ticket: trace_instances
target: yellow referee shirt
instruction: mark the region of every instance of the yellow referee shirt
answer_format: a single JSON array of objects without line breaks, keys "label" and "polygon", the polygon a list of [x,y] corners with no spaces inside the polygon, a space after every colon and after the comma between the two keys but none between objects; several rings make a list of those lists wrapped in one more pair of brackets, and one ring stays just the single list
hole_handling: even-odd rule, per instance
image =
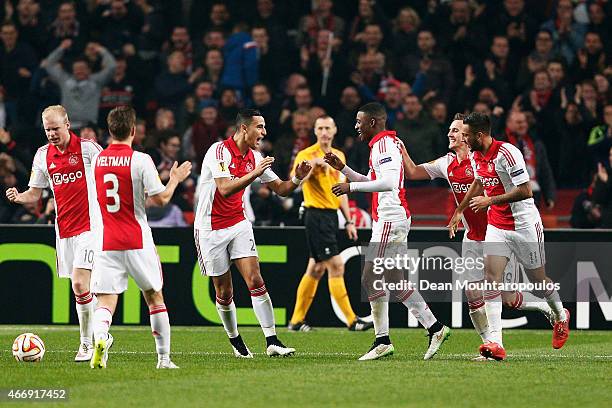
[{"label": "yellow referee shirt", "polygon": [[[335,196],[331,190],[333,185],[340,182],[344,182],[345,178],[343,174],[325,163],[316,164],[311,161],[318,158],[322,161],[325,153],[317,143],[297,153],[291,173],[295,175],[295,170],[298,164],[305,160],[314,165],[309,177],[302,183],[304,199],[304,203],[307,208],[329,209],[336,210],[340,207],[340,197]],[[332,148],[331,151],[343,161],[346,162],[344,153],[338,149]]]}]

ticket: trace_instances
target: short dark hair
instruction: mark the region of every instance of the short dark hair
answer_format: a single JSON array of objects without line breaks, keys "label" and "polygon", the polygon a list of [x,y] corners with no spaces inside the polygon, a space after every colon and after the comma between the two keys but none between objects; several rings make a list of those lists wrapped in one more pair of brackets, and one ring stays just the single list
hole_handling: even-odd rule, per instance
[{"label": "short dark hair", "polygon": [[453,118],[453,121],[457,120],[461,120],[463,121],[466,117],[467,115],[463,113],[456,113]]},{"label": "short dark hair", "polygon": [[463,119],[463,123],[470,126],[470,132],[475,133],[481,132],[486,134],[490,134],[491,124],[489,116],[485,114],[477,112],[472,112]]},{"label": "short dark hair", "polygon": [[387,116],[386,110],[382,104],[375,102],[371,102],[366,104],[359,108],[359,112],[360,111],[364,113],[369,117],[374,118],[380,118],[386,120]]},{"label": "short dark hair", "polygon": [[108,129],[113,139],[120,141],[124,141],[130,136],[131,130],[135,127],[136,119],[136,114],[134,109],[130,106],[120,106],[111,110],[108,115],[107,118]]},{"label": "short dark hair", "polygon": [[236,117],[236,126],[238,127],[244,124],[248,126],[251,122],[253,117],[258,116],[263,116],[260,112],[259,110],[253,109],[240,109]]}]

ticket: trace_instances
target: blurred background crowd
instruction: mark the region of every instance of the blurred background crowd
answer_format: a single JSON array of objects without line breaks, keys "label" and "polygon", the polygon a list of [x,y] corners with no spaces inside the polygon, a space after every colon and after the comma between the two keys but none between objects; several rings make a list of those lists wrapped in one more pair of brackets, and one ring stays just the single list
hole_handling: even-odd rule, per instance
[{"label": "blurred background crowd", "polygon": [[[201,161],[210,144],[234,134],[233,121],[239,107],[259,108],[266,120],[267,133],[262,154],[275,156],[274,172],[286,179],[296,153],[314,142],[313,121],[325,113],[335,118],[338,129],[334,144],[345,152],[349,166],[366,175],[368,168],[368,146],[355,138],[354,123],[357,107],[369,101],[383,102],[389,115],[388,127],[396,130],[417,164],[447,153],[447,126],[455,112],[481,111],[492,115],[494,137],[515,144],[524,154],[536,199],[543,212],[564,211],[558,216],[578,228],[612,227],[612,180],[609,176],[612,154],[612,0],[224,0],[5,0],[0,14],[0,182],[3,190],[13,185],[26,190],[33,153],[46,142],[39,115],[45,106],[62,103],[68,111],[74,132],[106,146],[105,115],[115,106],[131,103],[139,114],[134,148],[150,153],[165,183],[174,160],[192,160],[195,172],[182,184],[169,207],[147,209],[151,225],[188,225],[193,219],[194,200]],[[299,225],[301,193],[283,200],[263,185],[254,184],[245,196],[247,215],[257,225]],[[15,206],[0,197],[0,223],[53,223],[53,202],[50,193],[37,205]],[[368,195],[350,197],[357,225],[368,226]],[[444,184],[418,183],[408,188],[408,202],[415,205],[435,187],[443,192]]]}]

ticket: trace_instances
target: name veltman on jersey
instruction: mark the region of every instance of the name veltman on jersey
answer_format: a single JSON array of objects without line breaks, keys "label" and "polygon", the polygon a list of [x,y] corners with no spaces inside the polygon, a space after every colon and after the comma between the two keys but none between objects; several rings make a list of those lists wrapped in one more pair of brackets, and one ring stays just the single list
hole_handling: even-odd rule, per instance
[{"label": "name veltman on jersey", "polygon": [[[251,224],[246,218],[244,211],[243,199],[244,189],[228,197],[224,197],[217,189],[215,178],[228,178],[235,179],[240,178],[254,170],[262,159],[261,154],[251,149],[242,155],[232,137],[214,144],[209,149],[204,157],[199,182],[199,195],[194,226],[195,242],[202,274],[210,276],[220,276],[229,270],[231,260],[245,257],[258,256]],[[279,178],[272,170],[268,169],[258,178],[264,183],[268,183]]]},{"label": "name veltman on jersey", "polygon": [[102,238],[95,259],[95,266],[92,277],[93,291],[97,293],[116,294],[124,292],[127,288],[129,275],[133,277],[141,290],[150,290],[161,291],[163,284],[162,269],[145,213],[145,201],[147,195],[152,196],[164,191],[165,187],[160,181],[157,170],[149,155],[135,151],[127,144],[112,144],[95,158],[94,171],[98,203],[102,221]]},{"label": "name veltman on jersey", "polygon": [[51,188],[55,199],[56,221],[55,225],[56,235],[57,272],[60,277],[70,277],[74,268],[92,269],[93,251],[95,244],[95,237],[92,231],[99,222],[92,169],[93,157],[103,149],[99,145],[92,141],[80,138],[71,132],[69,144],[63,153],[51,143],[39,148],[34,157],[29,186],[36,188]]},{"label": "name veltman on jersey", "polygon": [[[544,238],[543,227],[539,213],[532,197],[515,202],[490,206],[487,213],[488,223],[485,241],[493,243],[505,243],[501,245],[485,245],[485,255],[498,255],[510,258],[510,254],[514,252],[518,260],[528,269],[533,269],[545,265]],[[507,193],[522,184],[530,181],[522,153],[511,144],[494,140],[485,156],[479,151],[473,153],[471,158],[475,174],[482,184],[486,195],[491,197]]]}]

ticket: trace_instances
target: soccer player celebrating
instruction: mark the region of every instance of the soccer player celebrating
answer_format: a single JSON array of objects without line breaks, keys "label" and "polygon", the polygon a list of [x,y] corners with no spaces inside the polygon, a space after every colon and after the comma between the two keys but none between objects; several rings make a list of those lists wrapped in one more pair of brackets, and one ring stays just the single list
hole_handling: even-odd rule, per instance
[{"label": "soccer player celebrating", "polygon": [[327,269],[330,293],[345,316],[347,327],[352,331],[363,331],[372,327],[372,323],[363,320],[356,316],[351,306],[344,280],[344,263],[339,255],[336,233],[338,226],[337,210],[340,208],[346,220],[346,233],[351,240],[357,240],[357,232],[349,212],[348,198],[345,194],[339,198],[334,195],[331,190],[332,185],[344,180],[344,176],[338,171],[332,168],[322,159],[326,153],[331,152],[344,161],[344,153],[332,147],[332,142],[337,130],[334,120],[328,116],[322,116],[315,121],[314,132],[318,142],[299,152],[294,160],[296,165],[304,160],[308,160],[313,169],[304,181],[302,189],[304,194],[306,235],[310,256],[306,271],[298,287],[295,308],[287,329],[294,331],[307,331],[311,329],[304,319],[312,303],[320,279]]},{"label": "soccer player celebrating", "polygon": [[80,346],[75,357],[76,362],[90,361],[93,351],[92,343],[93,331],[92,321],[93,315],[93,299],[90,289],[90,283],[95,241],[93,229],[97,227],[94,181],[92,171],[93,157],[103,149],[94,142],[80,138],[70,130],[70,123],[64,106],[54,105],[46,108],[42,113],[43,126],[49,143],[39,148],[34,157],[28,191],[19,194],[16,188],[7,188],[6,195],[9,201],[21,204],[36,202],[40,199],[43,189],[50,187],[54,194],[56,215],[56,252],[58,277],[71,278],[80,330]]},{"label": "soccer player celebrating", "polygon": [[260,272],[257,251],[252,226],[245,216],[243,206],[243,194],[246,187],[258,178],[280,196],[286,196],[292,193],[311,170],[310,164],[305,161],[297,165],[293,179],[282,182],[270,168],[275,158],[263,158],[257,150],[266,134],[265,121],[259,110],[243,109],[237,114],[235,134],[224,141],[213,144],[204,156],[200,180],[200,190],[194,226],[195,241],[201,273],[212,278],[216,294],[216,307],[237,358],[253,358],[238,331],[230,268],[231,261],[235,264],[250,291],[253,308],[266,339],[268,356],[285,356],[294,354],[295,349],[286,346],[277,338],[272,303]]},{"label": "soccer player celebrating", "polygon": [[149,308],[150,322],[158,356],[157,369],[179,368],[170,360],[170,328],[169,319],[162,292],[163,280],[162,269],[145,213],[145,200],[150,200],[154,205],[163,206],[169,202],[178,184],[187,178],[191,170],[191,162],[185,162],[178,167],[176,161],[171,169],[168,183],[164,186],[160,181],[157,170],[149,155],[132,150],[136,119],[135,111],[130,106],[123,106],[112,109],[106,118],[111,139],[109,147],[96,156],[93,168],[98,202],[102,221],[101,247],[96,251],[95,266],[92,276],[92,290],[97,294],[98,306],[94,315],[94,326],[95,348],[90,364],[91,368],[106,368],[109,350],[113,342],[113,338],[109,331],[119,294],[128,288],[128,276],[132,277],[140,289]]},{"label": "soccer player celebrating", "polygon": [[[449,143],[448,147],[452,152],[433,161],[416,166],[402,144],[402,153],[406,178],[412,180],[426,180],[438,178],[446,179],[450,185],[453,196],[457,205],[462,201],[474,180],[474,173],[469,156],[469,147],[463,139],[462,132],[464,114],[457,113],[450,124],[448,134]],[[470,208],[465,209],[462,220],[466,230],[463,238],[462,253],[462,258],[484,259],[483,246],[487,225],[487,215],[485,211],[475,212]],[[481,337],[483,343],[489,341],[489,329],[484,304],[483,291],[466,289],[465,293],[468,301],[469,313],[475,329]],[[542,312],[554,324],[554,318],[551,309],[546,303],[528,292],[502,292],[505,307],[520,310],[536,310]],[[463,277],[468,282],[482,282],[484,278],[484,270],[476,267],[475,262],[473,268],[467,268]],[[515,262],[509,262],[506,270],[513,271]],[[485,360],[485,357],[479,356],[475,360]]]},{"label": "soccer player celebrating", "polygon": [[502,326],[501,319],[502,305],[501,292],[493,285],[502,283],[502,275],[512,253],[523,266],[531,282],[546,283],[547,290],[534,291],[534,295],[545,298],[554,315],[554,321],[552,344],[555,349],[562,348],[569,335],[569,312],[564,308],[550,278],[546,276],[543,228],[539,213],[534,203],[528,175],[523,156],[519,150],[511,144],[500,142],[490,136],[490,120],[487,115],[474,112],[468,115],[463,121],[462,134],[472,151],[472,161],[475,179],[464,198],[455,211],[449,223],[450,236],[453,237],[465,209],[469,206],[476,213],[487,211],[488,226],[486,230],[484,250],[486,282],[491,284],[491,289],[484,292],[485,308],[489,326],[489,340],[482,344],[479,349],[481,356],[503,361],[506,355],[502,340]]},{"label": "soccer player celebrating", "polygon": [[[379,258],[387,254],[388,244],[406,247],[411,220],[405,196],[402,156],[400,149],[400,142],[395,132],[386,130],[386,112],[383,106],[377,103],[368,103],[360,108],[357,114],[355,127],[361,140],[368,142],[370,149],[370,170],[368,176],[361,175],[347,166],[333,153],[326,153],[325,161],[334,168],[341,171],[351,183],[338,183],[332,187],[332,191],[338,196],[352,192],[372,192],[372,212],[373,224],[371,242],[378,250]],[[388,300],[384,290],[372,290],[372,285],[367,280],[374,265],[366,258],[363,276],[372,311],[376,339],[368,352],[358,360],[372,360],[393,354],[394,349],[389,337]],[[407,289],[395,295],[417,318],[428,331],[430,343],[424,359],[431,359],[450,334],[450,329],[439,323],[418,291]]]}]

